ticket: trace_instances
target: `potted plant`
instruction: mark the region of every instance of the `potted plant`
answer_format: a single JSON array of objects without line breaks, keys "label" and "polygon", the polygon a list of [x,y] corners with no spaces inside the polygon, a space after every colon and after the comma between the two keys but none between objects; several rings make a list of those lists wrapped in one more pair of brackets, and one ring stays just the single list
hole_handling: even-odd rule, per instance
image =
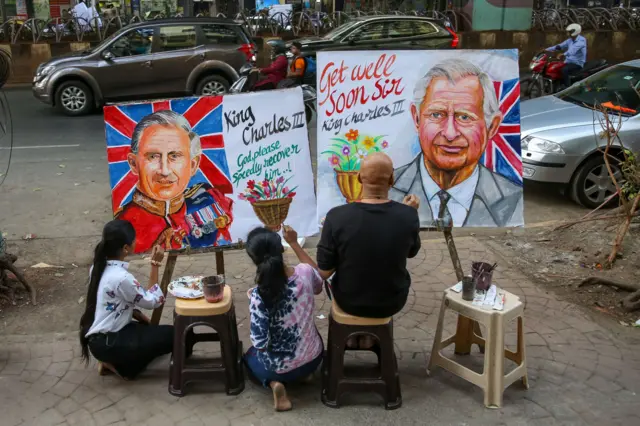
[{"label": "potted plant", "polygon": [[361,161],[373,152],[378,152],[389,147],[388,141],[384,140],[385,135],[375,136],[363,135],[357,130],[351,129],[341,137],[331,138],[333,142],[328,150],[322,152],[323,155],[327,155],[330,163],[335,172],[336,182],[342,194],[348,203],[360,201],[362,193],[362,186],[358,179]]}]

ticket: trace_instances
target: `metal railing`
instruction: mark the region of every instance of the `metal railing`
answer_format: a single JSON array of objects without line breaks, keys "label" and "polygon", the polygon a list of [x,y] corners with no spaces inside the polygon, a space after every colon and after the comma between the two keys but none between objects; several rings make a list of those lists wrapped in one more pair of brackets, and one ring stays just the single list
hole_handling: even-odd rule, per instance
[{"label": "metal railing", "polygon": [[550,9],[534,10],[532,17],[532,29],[546,31],[563,31],[570,23],[577,23],[581,25],[584,30],[610,30],[614,31],[627,30],[635,31],[640,29],[640,9],[632,8],[569,8],[565,9]]},{"label": "metal railing", "polygon": [[[108,18],[95,18],[89,21],[82,18],[53,18],[46,20],[31,18],[26,20],[10,19],[0,24],[0,42],[15,44],[27,42],[36,43],[40,42],[83,41],[102,41],[116,31],[131,24],[146,21],[139,16],[123,16],[118,15]],[[288,33],[296,37],[302,34],[317,35],[323,34],[345,23],[354,17],[377,15],[384,15],[382,11],[357,11],[352,13],[338,12],[329,14],[321,12],[311,11],[288,13],[278,12],[270,16],[263,12],[245,11],[229,17],[243,22],[253,36],[261,35],[280,36]],[[465,23],[471,24],[467,17],[453,11],[434,11],[421,12],[415,11],[395,11],[388,14],[424,16],[439,19],[447,19],[456,31]],[[163,14],[158,14],[145,19],[148,21],[167,17]],[[175,18],[183,17],[181,13],[169,16]],[[227,17],[222,13],[215,17]],[[209,16],[200,13],[196,16]]]},{"label": "metal railing", "polygon": [[[471,29],[470,19],[464,12],[450,10],[444,11],[431,10],[427,11],[394,11],[385,13],[374,10],[370,11],[341,12],[327,13],[312,11],[288,13],[278,12],[272,15],[263,12],[245,11],[229,17],[243,22],[252,36],[263,35],[276,36],[291,35],[295,37],[302,35],[322,35],[357,17],[388,14],[421,16],[448,21],[455,32]],[[139,16],[128,17],[117,15],[109,18],[95,18],[89,21],[82,18],[53,18],[46,20],[33,18],[25,20],[10,19],[0,25],[0,42],[15,44],[27,42],[32,43],[69,41],[73,42],[94,41],[101,41],[120,29],[131,24],[146,21]],[[572,9],[546,9],[532,11],[532,29],[546,31],[562,31],[569,23],[580,23],[585,30],[640,30],[640,9],[570,8]],[[146,20],[165,19],[165,14],[157,14]],[[181,18],[182,14],[175,14],[171,18]],[[227,17],[221,13],[216,17]],[[208,16],[201,14],[197,16]]]}]

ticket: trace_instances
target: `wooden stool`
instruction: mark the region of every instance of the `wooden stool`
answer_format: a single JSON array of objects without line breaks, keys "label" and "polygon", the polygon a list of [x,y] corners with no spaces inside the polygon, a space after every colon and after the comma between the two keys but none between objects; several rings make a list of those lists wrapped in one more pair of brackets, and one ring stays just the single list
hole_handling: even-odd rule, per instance
[{"label": "wooden stool", "polygon": [[[427,369],[428,374],[433,366],[439,366],[460,377],[478,386],[484,390],[484,405],[489,408],[499,408],[502,404],[504,389],[520,378],[525,386],[528,390],[523,322],[524,306],[520,301],[518,297],[505,291],[506,300],[502,311],[495,310],[473,305],[471,301],[463,300],[461,294],[448,289],[444,294],[432,350]],[[440,351],[453,343],[461,343],[469,348],[472,343],[476,343],[482,348],[486,345],[484,353],[484,370],[482,374],[474,372],[454,361],[441,355]],[[444,317],[446,308],[454,310],[460,315],[470,319],[473,323],[469,333],[462,331],[463,337],[467,342],[459,342],[461,330],[458,328],[455,335],[443,341],[442,336]],[[504,342],[504,323],[517,318],[517,349],[515,353],[505,349]],[[514,361],[518,366],[505,377],[504,370],[504,358]],[[472,331],[479,329],[478,323],[485,325],[488,331],[486,341]]]},{"label": "wooden stool", "polygon": [[[244,381],[241,358],[242,352],[242,343],[238,337],[235,313],[232,298],[232,293],[229,286],[225,286],[222,301],[218,303],[209,303],[203,298],[194,300],[176,299],[174,315],[174,347],[170,367],[169,392],[175,396],[184,396],[184,390],[187,383],[197,381],[224,380],[227,395],[236,395],[244,391]],[[220,341],[222,359],[189,360],[194,344],[206,341]],[[214,329],[216,333],[194,333],[193,328],[197,326],[207,326]]]},{"label": "wooden stool", "polygon": [[[348,392],[375,392],[382,396],[385,402],[385,408],[389,410],[400,408],[402,402],[396,356],[394,351],[393,336],[393,323],[391,317],[382,319],[357,317],[347,314],[339,308],[334,300],[329,318],[329,326],[328,347],[322,368],[323,386],[321,397],[323,404],[333,408],[338,408],[341,395]],[[346,350],[351,350],[345,346],[350,337],[368,335],[374,337],[376,341],[375,345],[370,350],[378,355],[378,367],[376,372],[367,376],[349,377],[345,376],[344,367],[344,354]]]}]

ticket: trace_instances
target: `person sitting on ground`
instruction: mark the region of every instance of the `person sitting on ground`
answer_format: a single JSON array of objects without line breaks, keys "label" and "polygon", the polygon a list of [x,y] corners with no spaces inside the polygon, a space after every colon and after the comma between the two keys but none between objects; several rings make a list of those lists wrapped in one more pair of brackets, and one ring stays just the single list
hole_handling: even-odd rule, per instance
[{"label": "person sitting on ground", "polygon": [[288,62],[286,55],[286,46],[282,40],[271,40],[267,43],[271,49],[271,58],[272,62],[268,67],[264,68],[258,69],[260,75],[267,76],[260,80],[254,85],[253,90],[268,90],[275,89],[280,81],[281,81],[287,76]]},{"label": "person sitting on ground", "polygon": [[[274,231],[264,228],[256,228],[249,233],[246,243],[246,251],[257,268],[255,280],[257,287],[249,290],[250,304],[250,334],[252,345],[244,356],[245,363],[255,378],[259,380],[264,386],[272,388],[275,411],[289,411],[292,405],[286,394],[285,384],[311,376],[321,363],[324,348],[322,340],[314,322],[314,295],[321,293],[323,281],[315,269],[313,260],[302,250],[303,255],[297,255],[301,263],[294,267],[286,264],[283,257],[284,249],[279,235]],[[285,227],[284,237],[287,242],[297,241],[297,233],[289,227]]]},{"label": "person sitting on ground", "polygon": [[[406,266],[408,258],[416,256],[421,246],[419,235],[420,225],[418,214],[419,200],[415,195],[407,195],[401,204],[389,199],[389,191],[394,183],[393,163],[385,153],[373,153],[362,162],[358,178],[363,187],[361,201],[336,207],[327,212],[317,250],[317,262],[322,278],[327,279],[335,273],[331,283],[332,296],[339,307],[348,314],[361,317],[384,318],[393,316],[403,308],[407,300],[411,279]],[[364,350],[374,345],[371,337],[360,338],[359,346]],[[354,338],[347,343],[353,349],[359,344]]]},{"label": "person sitting on ground", "polygon": [[293,56],[286,78],[278,84],[278,88],[287,88],[299,85],[303,83],[305,71],[306,71],[306,63],[304,58],[302,55],[302,45],[298,42],[293,42],[290,48],[290,51]]},{"label": "person sitting on ground", "polygon": [[165,303],[165,298],[158,284],[158,271],[165,254],[161,247],[155,246],[152,251],[149,283],[146,289],[127,271],[129,265],[124,260],[128,254],[134,253],[136,234],[133,226],[130,222],[122,220],[114,220],[107,223],[103,230],[102,239],[95,248],[95,254],[87,294],[85,311],[81,318],[79,335],[83,358],[88,364],[90,352],[99,362],[100,375],[111,371],[126,380],[133,379],[146,368],[149,363],[157,357],[172,352],[173,346],[173,325],[149,325],[149,321],[136,307],[147,309],[155,309]]}]

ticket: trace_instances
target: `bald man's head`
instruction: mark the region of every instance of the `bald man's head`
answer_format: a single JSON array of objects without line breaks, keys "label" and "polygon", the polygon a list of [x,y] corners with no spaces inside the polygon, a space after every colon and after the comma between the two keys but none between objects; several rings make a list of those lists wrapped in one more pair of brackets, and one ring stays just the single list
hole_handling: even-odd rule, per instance
[{"label": "bald man's head", "polygon": [[393,185],[393,163],[389,156],[383,153],[378,152],[367,156],[361,163],[359,175],[359,179],[363,186],[364,193],[377,192],[384,191],[388,192],[389,188]]}]

